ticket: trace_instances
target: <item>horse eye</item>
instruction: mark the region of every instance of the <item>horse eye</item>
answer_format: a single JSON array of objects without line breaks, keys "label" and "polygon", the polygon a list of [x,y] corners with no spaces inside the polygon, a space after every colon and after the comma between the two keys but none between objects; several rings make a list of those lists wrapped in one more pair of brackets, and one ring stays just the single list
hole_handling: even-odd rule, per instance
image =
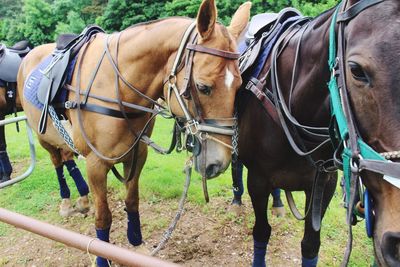
[{"label": "horse eye", "polygon": [[354,62],[349,62],[349,66],[351,71],[351,73],[354,79],[355,79],[362,82],[369,82],[367,74],[364,71],[362,67],[358,64]]},{"label": "horse eye", "polygon": [[212,90],[211,86],[209,86],[202,84],[196,84],[197,88],[201,93],[207,95],[208,97],[211,93],[211,89]]}]

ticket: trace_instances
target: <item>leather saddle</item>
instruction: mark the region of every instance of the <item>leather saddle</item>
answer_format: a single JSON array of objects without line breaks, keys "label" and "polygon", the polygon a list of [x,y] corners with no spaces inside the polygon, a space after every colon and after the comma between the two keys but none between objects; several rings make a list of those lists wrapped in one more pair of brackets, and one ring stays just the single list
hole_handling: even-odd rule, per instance
[{"label": "leather saddle", "polygon": [[0,80],[5,81],[3,82],[13,83],[17,81],[17,76],[18,72],[22,59],[30,50],[29,46],[27,41],[22,41],[17,43],[13,46],[9,48],[2,44],[0,44]]},{"label": "leather saddle", "polygon": [[265,44],[269,42],[279,33],[281,29],[283,24],[291,17],[302,17],[301,13],[295,9],[290,7],[282,9],[279,13],[266,13],[255,15],[251,20],[249,26],[245,35],[246,39],[245,41],[248,47],[244,52],[239,60],[240,66],[240,70],[242,74],[251,67],[252,67],[259,55],[262,51]]},{"label": "leather saddle", "polygon": [[63,87],[66,82],[67,76],[67,70],[69,65],[72,60],[78,53],[81,47],[91,39],[96,34],[100,32],[104,32],[104,30],[98,26],[94,25],[85,28],[80,35],[72,34],[64,34],[59,36],[56,42],[56,48],[52,54],[52,58],[48,66],[42,72],[43,76],[38,88],[37,95],[39,102],[44,105],[39,123],[39,131],[42,135],[46,130],[47,115],[48,113],[48,107],[52,102],[60,89]]}]

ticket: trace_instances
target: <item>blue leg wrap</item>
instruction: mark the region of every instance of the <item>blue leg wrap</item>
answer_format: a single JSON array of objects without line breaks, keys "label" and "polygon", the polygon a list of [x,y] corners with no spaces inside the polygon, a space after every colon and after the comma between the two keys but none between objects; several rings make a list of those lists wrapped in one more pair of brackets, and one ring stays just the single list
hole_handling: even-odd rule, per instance
[{"label": "blue leg wrap", "polygon": [[318,256],[316,256],[316,257],[312,259],[307,259],[309,258],[302,257],[302,267],[316,267],[318,262]]},{"label": "blue leg wrap", "polygon": [[234,197],[232,203],[233,204],[241,205],[242,204],[242,200],[241,199],[244,191],[243,182],[243,165],[241,162],[237,162],[236,169],[236,177],[233,177],[233,193]]},{"label": "blue leg wrap", "polygon": [[8,155],[6,151],[0,151],[0,171],[1,175],[5,175],[3,174],[10,176],[12,172],[12,168]]},{"label": "blue leg wrap", "polygon": [[56,170],[58,180],[60,188],[60,194],[61,198],[70,198],[70,191],[65,179],[63,172],[63,166],[59,166],[61,167],[57,167]]},{"label": "blue leg wrap", "polygon": [[266,265],[265,258],[267,247],[267,242],[259,242],[254,240],[254,254],[252,267],[265,267]]},{"label": "blue leg wrap", "polygon": [[[109,240],[110,228],[108,228],[103,230],[101,229],[96,229],[96,234],[98,239],[103,240],[101,241],[109,242]],[[96,262],[97,266],[102,267],[108,267],[111,265],[111,261],[101,257],[97,257],[96,260]]]},{"label": "blue leg wrap", "polygon": [[80,196],[85,196],[89,193],[89,189],[87,184],[82,175],[74,160],[68,160],[70,161],[65,161],[64,164],[67,168],[69,173],[73,179],[79,192]]},{"label": "blue leg wrap", "polygon": [[128,216],[128,221],[127,236],[129,241],[131,245],[137,246],[142,244],[142,238],[140,220],[139,212],[127,212]]},{"label": "blue leg wrap", "polygon": [[279,189],[274,189],[271,194],[272,194],[273,198],[273,207],[282,207],[284,206],[282,201],[280,197],[281,190],[278,188]]}]

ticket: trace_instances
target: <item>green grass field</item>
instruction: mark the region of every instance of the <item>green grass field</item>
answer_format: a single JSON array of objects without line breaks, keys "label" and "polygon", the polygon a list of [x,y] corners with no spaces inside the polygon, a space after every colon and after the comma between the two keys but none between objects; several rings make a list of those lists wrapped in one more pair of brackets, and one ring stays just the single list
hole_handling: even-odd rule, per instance
[{"label": "green grass field", "polygon": [[[47,152],[37,144],[36,140],[37,164],[32,175],[25,180],[13,186],[0,190],[0,206],[7,209],[45,221],[55,223],[62,223],[63,219],[58,214],[59,194],[57,180]],[[140,180],[140,198],[145,201],[157,203],[165,199],[179,199],[182,191],[185,177],[182,172],[187,155],[186,153],[161,156],[151,150]],[[342,258],[347,239],[347,227],[345,223],[345,211],[341,205],[341,195],[339,187],[323,221],[320,261],[320,266],[335,266]],[[20,168],[27,168],[29,163],[29,152],[24,123],[21,123],[22,133],[17,133],[14,125],[7,125],[6,130],[9,155],[14,165]],[[373,260],[372,241],[366,237],[364,222],[360,222],[354,229],[354,248],[349,266],[368,266],[372,264]],[[208,182],[209,193],[211,198],[211,206],[213,197],[222,196],[231,198],[231,185],[230,170],[223,175]],[[204,207],[203,212],[207,210],[203,195],[200,176],[194,172],[187,200]],[[155,141],[165,146],[169,145],[171,134],[171,122],[163,119],[158,119],[153,137]],[[284,229],[295,232],[301,238],[303,225],[295,221],[294,217],[288,214],[284,222],[278,225]],[[108,180],[109,185],[119,194],[119,198],[123,198],[125,189],[110,172]],[[16,229],[0,222],[0,238],[5,238]],[[67,179],[70,184],[73,199],[77,197],[77,192],[71,182],[72,179]],[[84,161],[76,161],[85,177],[85,166]],[[303,193],[296,193],[295,197],[302,207]],[[254,218],[250,218],[247,222],[254,222]],[[251,230],[252,224],[246,225]]]}]

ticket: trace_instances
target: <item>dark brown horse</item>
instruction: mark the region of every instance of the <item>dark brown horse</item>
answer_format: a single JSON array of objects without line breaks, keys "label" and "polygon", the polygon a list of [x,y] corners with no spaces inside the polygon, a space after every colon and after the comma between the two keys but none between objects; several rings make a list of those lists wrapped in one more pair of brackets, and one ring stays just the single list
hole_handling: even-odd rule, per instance
[{"label": "dark brown horse", "polygon": [[[125,201],[128,218],[128,239],[131,244],[137,246],[142,244],[142,239],[139,215],[139,176],[147,156],[147,145],[139,140],[145,134],[150,137],[152,129],[152,107],[159,104],[155,101],[163,95],[172,113],[179,118],[179,123],[186,134],[201,146],[196,145],[197,152],[195,160],[196,168],[204,177],[211,178],[217,176],[227,168],[231,158],[229,129],[225,126],[232,125],[234,99],[241,82],[237,58],[236,39],[243,30],[248,21],[250,4],[244,4],[235,14],[228,29],[217,22],[217,10],[213,0],[204,0],[200,7],[196,22],[188,18],[175,17],[137,25],[129,28],[120,33],[108,34],[98,33],[86,43],[78,54],[75,68],[70,83],[68,101],[73,104],[66,111],[66,116],[72,125],[71,134],[75,148],[86,157],[88,178],[95,205],[95,222],[97,237],[108,242],[112,220],[112,215],[107,203],[107,174],[116,163],[123,163],[126,182],[127,194]],[[28,79],[31,73],[55,48],[55,44],[47,44],[36,48],[25,58],[21,66],[18,78],[18,93],[24,96],[22,103],[30,124],[37,126],[42,113],[25,97],[23,85],[34,81]],[[48,122],[46,134],[38,134],[41,143],[54,148],[69,148],[52,125]],[[108,266],[108,262],[102,258],[98,258],[97,265]],[[122,116],[108,116],[104,113],[118,114]]]},{"label": "dark brown horse", "polygon": [[[359,174],[372,199],[364,205],[371,205],[375,222],[372,231],[376,260],[380,266],[400,266],[400,190],[394,186],[396,179],[383,178],[365,159],[360,151],[367,146],[356,140],[364,140],[378,155],[391,157],[392,161],[398,161],[400,142],[398,132],[400,128],[399,86],[400,54],[400,2],[396,0],[375,1],[363,0],[347,0],[340,4],[337,20],[333,17],[336,8],[329,10],[310,21],[304,20],[294,24],[278,40],[267,62],[258,76],[250,84],[246,76],[241,90],[237,98],[239,123],[239,157],[248,169],[248,188],[256,218],[253,230],[254,246],[253,266],[265,266],[265,254],[271,231],[266,212],[268,197],[274,188],[281,188],[287,191],[304,191],[306,196],[306,209],[312,203],[320,202],[319,206],[313,204],[305,219],[304,237],[301,243],[302,266],[316,266],[320,244],[319,221],[312,218],[317,214],[323,216],[335,190],[337,179],[336,173],[332,169],[332,157],[340,165],[342,151],[350,150],[351,168],[342,167],[351,171],[351,189],[347,198],[354,198]],[[324,139],[329,140],[326,130],[331,120],[331,101],[335,105],[344,107],[349,132],[343,135],[345,146],[335,146],[336,156],[330,141],[308,156],[299,156],[303,152],[311,150]],[[341,101],[332,101],[327,85],[331,78],[339,81]],[[394,168],[382,168],[381,173],[398,173],[398,164],[380,161]],[[330,37],[337,45],[331,45],[332,51],[338,48],[338,52],[331,57],[332,70],[328,64]],[[343,132],[334,127],[332,141]],[[313,196],[320,201],[310,200],[314,186],[315,190]],[[343,153],[343,163],[347,162]],[[349,214],[349,222],[354,215]]]}]

